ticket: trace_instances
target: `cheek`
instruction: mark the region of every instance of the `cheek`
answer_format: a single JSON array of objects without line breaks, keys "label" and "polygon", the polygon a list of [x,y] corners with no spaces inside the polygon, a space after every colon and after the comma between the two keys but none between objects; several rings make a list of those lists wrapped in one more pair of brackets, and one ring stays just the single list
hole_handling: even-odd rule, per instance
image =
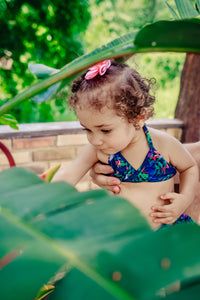
[{"label": "cheek", "polygon": [[120,143],[124,145],[129,144],[134,136],[134,130],[131,128],[127,128],[126,130],[121,130],[123,131],[119,132],[118,137],[119,144]]},{"label": "cheek", "polygon": [[86,133],[87,138],[89,143],[91,142],[91,134]]}]

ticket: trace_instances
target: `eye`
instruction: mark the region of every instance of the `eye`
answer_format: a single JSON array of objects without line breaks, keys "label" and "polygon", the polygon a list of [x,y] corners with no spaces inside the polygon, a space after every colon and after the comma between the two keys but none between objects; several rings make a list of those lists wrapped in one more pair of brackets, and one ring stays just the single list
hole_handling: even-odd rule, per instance
[{"label": "eye", "polygon": [[86,131],[86,133],[91,133],[93,131],[89,130],[91,129],[83,128],[83,131]]},{"label": "eye", "polygon": [[102,130],[104,129],[100,130],[104,133],[110,133],[112,131],[110,130]]}]

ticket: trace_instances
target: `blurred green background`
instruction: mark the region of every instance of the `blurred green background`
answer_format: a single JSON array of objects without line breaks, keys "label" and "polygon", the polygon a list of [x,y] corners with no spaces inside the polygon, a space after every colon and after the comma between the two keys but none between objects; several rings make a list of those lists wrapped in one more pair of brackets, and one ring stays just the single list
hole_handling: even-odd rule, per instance
[{"label": "blurred green background", "polygon": [[[0,24],[1,28],[0,51],[0,105],[26,88],[36,80],[28,69],[28,62],[42,63],[54,68],[60,68],[77,57],[111,41],[119,36],[140,28],[147,24],[160,20],[169,20],[173,18],[163,0],[78,0],[69,1],[57,0],[53,1],[47,0],[40,1],[28,0],[0,0]],[[156,79],[157,84],[154,91],[157,100],[155,106],[155,118],[173,118],[180,87],[180,77],[186,54],[180,53],[146,53],[134,55],[128,62],[131,66],[136,68],[143,76]],[[45,103],[40,104],[27,101],[14,109],[13,114],[20,123],[60,121],[67,121],[76,120],[75,114],[68,109],[67,98],[69,91],[68,86],[53,98]],[[175,1],[169,0],[168,3],[173,7]]]}]

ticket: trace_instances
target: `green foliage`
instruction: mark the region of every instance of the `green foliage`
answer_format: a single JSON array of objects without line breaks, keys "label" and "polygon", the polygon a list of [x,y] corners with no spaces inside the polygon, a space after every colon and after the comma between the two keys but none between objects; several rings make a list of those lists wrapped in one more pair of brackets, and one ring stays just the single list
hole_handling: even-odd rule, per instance
[{"label": "green foliage", "polygon": [[[55,291],[49,295],[49,300],[75,299],[135,300],[133,299],[150,300],[165,299],[169,300],[194,299],[200,294],[199,241],[200,227],[194,224],[186,224],[155,231],[151,231],[146,221],[135,207],[123,199],[109,194],[102,190],[79,193],[71,186],[63,182],[49,183],[43,181],[30,171],[16,168],[12,168],[0,174],[0,234],[1,238],[0,249],[0,262],[1,298],[5,300],[19,299],[23,300],[32,299],[37,295],[41,295],[41,288],[46,283],[55,285]],[[187,51],[200,52],[199,36],[200,24],[199,20],[185,20],[181,21],[158,22],[144,27],[137,32],[130,33],[113,41],[106,45],[91,52],[66,65],[58,72],[36,83],[0,108],[0,114],[6,119],[5,113],[15,106],[35,95],[42,93],[48,88],[59,82],[63,88],[67,82],[96,62],[105,58],[125,59],[135,53],[154,51]],[[155,57],[155,64],[159,67],[166,70],[173,82],[176,78],[171,70],[170,61],[162,62]],[[177,74],[180,67],[177,63],[174,68]],[[145,53],[147,62],[150,58]],[[46,109],[42,102],[40,107]]]},{"label": "green foliage", "polygon": [[181,19],[188,18],[192,18],[192,17],[194,18],[198,16],[199,14],[198,12],[189,0],[174,0],[176,5],[176,7]]},{"label": "green foliage", "polygon": [[[164,294],[170,294],[164,299],[187,299],[188,295],[195,300],[200,291],[199,247],[200,243],[199,237],[200,231],[199,225],[191,224],[178,225],[155,231],[150,230],[146,220],[132,204],[119,197],[113,196],[102,190],[79,193],[76,189],[64,182],[47,183],[26,169],[12,168],[0,174],[0,203],[1,207],[0,218],[0,231],[1,241],[0,245],[1,269],[0,275],[1,285],[1,298],[5,300],[18,299],[23,300],[32,299],[37,295],[40,288],[46,283],[55,284],[55,290],[48,299],[65,300],[95,299],[118,300],[132,300],[136,299],[153,300],[163,299]],[[176,282],[182,284],[179,292],[175,292]]]},{"label": "green foliage", "polygon": [[200,34],[200,23],[199,19],[189,19],[191,20],[159,21],[144,27],[138,31],[130,33],[115,40],[73,61],[64,67],[58,72],[53,74],[45,79],[41,80],[40,81],[12,99],[7,103],[0,107],[0,116],[6,113],[15,106],[20,104],[31,97],[42,92],[59,81],[62,81],[60,88],[62,87],[76,76],[95,63],[101,60],[109,58],[120,59],[118,58],[126,59],[135,53],[146,52],[166,52],[164,51],[184,52],[188,51],[193,52],[200,52],[200,40],[195,38]]},{"label": "green foliage", "polygon": [[91,0],[90,12],[91,14],[91,20],[86,31],[85,35],[85,39],[87,43],[87,48],[89,52],[100,46],[113,40],[126,33],[136,30],[141,29],[145,25],[154,21],[157,13],[156,0],[143,0],[139,1],[135,0],[121,0],[115,1],[109,0],[105,1]]},{"label": "green foliage", "polygon": [[154,106],[155,110],[154,118],[173,118],[176,105],[180,88],[180,77],[182,69],[183,64],[185,59],[185,53],[142,53],[134,55],[129,61],[129,64],[138,70],[141,75],[148,78],[155,78],[156,82],[154,93],[156,97],[156,101]]},{"label": "green foliage", "polygon": [[171,7],[167,1],[163,0],[169,9],[174,19],[179,19],[179,18],[176,12],[173,8],[174,7]]},{"label": "green foliage", "polygon": [[[90,10],[92,18],[86,31],[85,36],[89,51],[121,35],[125,32],[129,32],[135,29],[141,28],[147,24],[160,20],[169,20],[173,18],[168,8],[162,0],[154,1],[143,1],[132,0],[128,1],[93,1]],[[181,73],[184,61],[185,55],[178,53],[160,53],[158,54],[152,53],[146,54],[137,54],[127,62],[128,64],[136,68],[144,76],[156,78],[157,86],[155,93],[157,101],[155,107],[156,111],[155,118],[173,118],[179,92]],[[174,0],[168,0],[167,2],[177,15],[178,16]],[[113,25],[113,19],[117,21]]]},{"label": "green foliage", "polygon": [[[1,34],[0,45],[1,81],[0,94],[2,99],[0,105],[6,102],[7,98],[13,97],[35,80],[26,67],[29,62],[41,63],[41,61],[46,64],[56,68],[60,68],[66,63],[71,61],[84,52],[83,34],[90,19],[90,15],[88,11],[88,1],[69,0],[65,1],[59,0],[53,2],[49,0],[41,1],[27,0],[29,1],[17,0],[10,1],[1,1],[1,13],[0,20]],[[43,111],[51,111],[51,103],[45,103],[45,109],[41,109],[40,105],[29,103],[16,108],[13,112],[17,119],[24,122],[43,121],[49,121],[53,120],[53,113],[42,115]],[[37,115],[31,113],[32,109],[37,111]]]},{"label": "green foliage", "polygon": [[18,124],[17,120],[11,115],[9,114],[5,114],[5,115],[0,117],[0,124],[7,125],[8,125],[12,128],[14,129],[18,129],[17,123]]},{"label": "green foliage", "polygon": [[[168,20],[172,19],[169,10],[162,0],[156,1],[143,0],[109,1],[97,1],[93,0],[90,7],[91,19],[85,34],[85,38],[87,43],[87,49],[91,51],[95,48],[110,41],[127,32],[140,28],[150,23],[160,20]],[[184,55],[175,53],[163,53],[157,54],[153,53],[143,54],[137,54],[127,62],[129,65],[136,68],[140,73],[149,78],[156,77],[157,87],[155,94],[157,101],[155,106],[156,118],[174,118],[174,112],[178,97],[180,76],[184,60]],[[169,4],[173,5],[174,0],[169,0]],[[174,76],[175,80],[171,81],[171,75]],[[166,68],[162,69],[161,65],[166,66]],[[179,66],[177,71],[176,67],[177,63]],[[115,24],[113,24],[113,20],[115,20]],[[172,74],[176,69],[176,73]]]},{"label": "green foliage", "polygon": [[[139,2],[130,0],[110,1],[99,1],[91,0],[90,7],[86,1],[81,3],[81,8],[77,4],[76,11],[70,12],[71,7],[76,8],[72,4],[57,2],[53,4],[46,1],[46,7],[43,2],[42,8],[47,7],[45,20],[39,23],[41,12],[37,12],[38,8],[40,4],[33,4],[33,8],[30,0],[29,5],[18,1],[18,6],[13,0],[11,7],[2,2],[3,12],[1,21],[10,23],[9,18],[14,20],[19,10],[23,19],[23,26],[31,29],[25,33],[16,29],[17,25],[13,25],[14,30],[10,27],[9,38],[6,37],[6,42],[2,39],[0,43],[3,56],[0,63],[6,58],[7,66],[14,59],[12,70],[6,69],[6,65],[0,69],[2,80],[1,88],[2,102],[0,99],[0,105],[2,105],[7,101],[4,97],[10,98],[15,95],[33,82],[33,77],[27,69],[27,62],[32,61],[45,63],[55,68],[59,68],[64,64],[83,52],[90,51],[97,47],[134,29],[142,28],[145,24],[162,19],[170,19],[170,15],[169,11],[162,1],[150,0],[152,1],[143,0]],[[157,80],[157,85],[156,98],[158,99],[156,107],[156,117],[173,117],[175,107],[179,90],[179,79],[184,59],[182,55],[175,54],[171,55],[140,54],[136,56],[134,60],[141,73],[150,77],[154,76]],[[42,104],[29,102],[23,103],[12,109],[19,122],[40,122],[57,121],[76,120],[75,114],[69,110],[66,99],[67,99],[69,89],[67,85],[62,91],[50,98],[54,101],[48,101]],[[62,27],[59,20],[56,21],[53,11],[58,11],[59,9],[67,11],[66,15],[67,25]],[[7,50],[5,46],[9,42],[17,39],[24,40],[25,48],[24,53],[20,47],[17,51],[18,44],[11,43],[12,47]],[[32,20],[40,30],[41,35],[34,35],[33,28]],[[72,54],[68,55],[68,51],[72,46],[77,44],[80,40],[79,48],[72,50]],[[50,40],[51,30],[55,23],[61,25],[53,28],[54,33],[53,40]],[[72,19],[68,23],[69,15],[73,16],[77,18],[76,25],[72,23]],[[64,39],[66,42],[66,28],[67,27],[68,41],[70,41],[70,47],[63,44]],[[82,33],[74,34],[74,30],[70,31],[71,26],[78,26],[78,31]],[[168,2],[171,8],[175,11],[174,1],[170,0]],[[88,24],[90,13],[92,18],[86,31],[86,22]],[[41,26],[48,28],[46,32]],[[47,45],[42,49],[44,41]],[[82,10],[88,8],[90,12]],[[171,76],[177,79],[172,81]],[[82,17],[77,16],[82,12]],[[161,65],[166,66],[162,70]],[[83,28],[79,29],[82,23]],[[24,35],[20,39],[20,34]],[[48,52],[43,50],[48,48]],[[178,70],[175,65],[179,65]],[[8,18],[4,17],[6,13]],[[174,70],[177,70],[173,76]],[[22,18],[18,21],[22,22]],[[166,104],[170,101],[170,105]]]},{"label": "green foliage", "polygon": [[[90,51],[122,35],[135,29],[142,28],[146,24],[162,19],[170,19],[170,14],[167,8],[162,1],[149,0],[135,1],[137,0],[103,1],[99,1],[91,0],[89,5],[87,1],[79,2],[59,1],[52,4],[48,0],[42,3],[35,3],[29,0],[28,2],[14,0],[11,2],[1,2],[2,11],[0,23],[4,29],[0,43],[1,55],[0,64],[2,63],[0,70],[2,79],[0,90],[1,99],[0,105],[4,104],[8,98],[11,98],[33,82],[33,77],[27,69],[27,63],[31,61],[46,64],[54,68],[59,68],[66,63],[81,55],[83,52]],[[29,101],[21,104],[17,107],[13,109],[15,115],[20,122],[40,122],[72,120],[76,119],[75,114],[69,110],[66,100],[68,96],[68,86],[53,98],[52,96],[53,101],[48,101],[42,104],[33,103]],[[158,65],[153,63],[154,58],[151,58],[147,64],[142,63],[146,58],[146,54],[141,54],[135,60],[139,68],[142,66],[142,73],[147,74],[150,68],[153,74],[159,75],[158,82],[158,88],[156,95],[158,99],[157,112],[157,117],[173,117],[173,109],[176,104],[179,84],[169,87],[171,81],[171,77],[166,77],[168,73],[166,69],[162,70]],[[176,71],[176,83],[180,75],[183,59],[176,54],[171,61],[176,64],[181,64],[179,68],[179,75]],[[170,106],[163,106],[163,101],[159,101],[159,97],[163,99],[169,94],[169,89],[171,97]],[[172,56],[160,55],[160,64],[165,64],[164,59],[170,60]],[[172,63],[168,63],[169,75],[173,70]],[[170,7],[175,10],[174,1],[169,0]],[[60,19],[58,11],[65,11],[65,14],[61,13]],[[12,63],[12,69],[6,68]],[[90,13],[92,17],[90,22]],[[89,21],[87,31],[86,27]],[[175,63],[175,57],[178,57]],[[76,23],[72,21],[76,19]]]}]

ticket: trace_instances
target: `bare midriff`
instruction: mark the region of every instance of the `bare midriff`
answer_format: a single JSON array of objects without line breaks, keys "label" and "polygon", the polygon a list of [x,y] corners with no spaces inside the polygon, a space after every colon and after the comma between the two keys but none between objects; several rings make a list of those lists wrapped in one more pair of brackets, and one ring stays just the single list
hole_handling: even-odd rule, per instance
[{"label": "bare midriff", "polygon": [[168,179],[170,180],[159,182],[140,182],[142,183],[123,182],[119,185],[121,189],[120,196],[126,199],[139,209],[142,215],[146,218],[150,225],[153,229],[157,228],[162,224],[156,223],[154,223],[152,218],[150,215],[151,212],[153,212],[151,208],[153,205],[160,205],[169,204],[165,201],[160,199],[160,196],[166,193],[175,191],[174,190],[174,178]]}]

